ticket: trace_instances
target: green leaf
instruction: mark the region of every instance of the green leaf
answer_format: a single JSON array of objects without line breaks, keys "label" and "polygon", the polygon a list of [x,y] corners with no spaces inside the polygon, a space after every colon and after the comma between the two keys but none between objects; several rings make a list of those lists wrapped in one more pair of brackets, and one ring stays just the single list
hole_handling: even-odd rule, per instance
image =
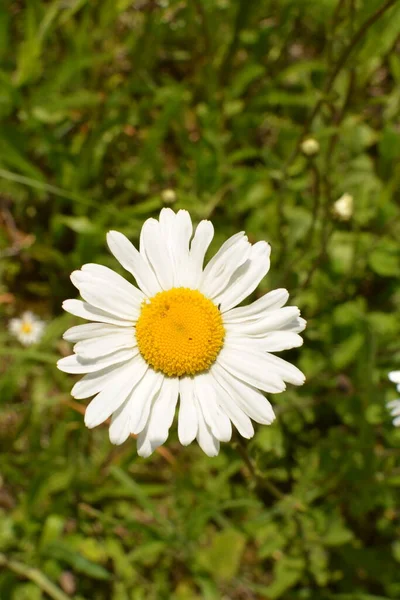
[{"label": "green leaf", "polygon": [[229,580],[236,576],[239,568],[242,554],[246,543],[246,539],[244,535],[235,529],[227,529],[220,532],[216,533],[212,540],[210,547],[201,551],[198,557],[200,564],[204,568],[219,580]]}]

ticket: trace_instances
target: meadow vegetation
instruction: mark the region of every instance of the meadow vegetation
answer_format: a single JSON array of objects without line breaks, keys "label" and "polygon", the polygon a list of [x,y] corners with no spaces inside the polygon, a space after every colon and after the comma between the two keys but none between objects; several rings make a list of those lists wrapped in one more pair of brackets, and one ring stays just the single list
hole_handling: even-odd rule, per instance
[{"label": "meadow vegetation", "polygon": [[[400,110],[400,2],[393,0],[103,0],[9,0],[0,5],[0,600],[257,600],[394,600],[400,598],[400,429],[394,427],[384,402],[396,397],[395,387],[387,381],[387,372],[400,367]],[[69,394],[74,378],[56,370],[56,359],[72,352],[62,333],[79,320],[61,311],[62,300],[77,296],[68,275],[87,261],[120,268],[106,248],[105,235],[112,228],[123,232],[136,244],[143,221],[165,206],[188,209],[195,221],[211,218],[216,230],[212,253],[231,234],[244,229],[252,242],[265,239],[272,245],[272,267],[255,295],[284,286],[308,322],[303,347],[283,354],[306,374],[306,384],[270,398],[278,416],[273,426],[256,426],[256,436],[248,442],[235,437],[211,460],[195,445],[180,447],[174,427],[165,448],[145,460],[137,456],[134,438],[117,448],[109,443],[107,426],[88,431],[83,422],[84,403],[73,401]],[[7,330],[8,320],[32,309],[48,322],[41,342],[25,349]],[[345,193],[354,199],[349,215],[340,215],[334,204]],[[310,138],[318,142],[311,149],[302,143]]]}]

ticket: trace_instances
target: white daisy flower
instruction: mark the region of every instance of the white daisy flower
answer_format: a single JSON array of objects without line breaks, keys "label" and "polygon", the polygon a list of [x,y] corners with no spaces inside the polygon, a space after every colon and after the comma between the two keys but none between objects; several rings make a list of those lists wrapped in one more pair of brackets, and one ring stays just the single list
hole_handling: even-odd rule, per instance
[{"label": "white daisy flower", "polygon": [[344,221],[350,220],[353,214],[354,204],[354,200],[352,195],[345,193],[339,199],[334,202],[332,209],[333,215]]},{"label": "white daisy flower", "polygon": [[45,325],[45,322],[30,311],[25,311],[20,318],[15,318],[11,319],[8,326],[10,333],[16,337],[25,347],[35,343],[39,342],[42,336]]},{"label": "white daisy flower", "polygon": [[179,396],[178,436],[182,445],[189,445],[195,438],[208,456],[218,455],[220,441],[230,441],[232,422],[242,436],[250,438],[255,434],[251,420],[269,425],[275,418],[271,405],[261,392],[278,393],[285,389],[285,382],[302,385],[305,377],[296,367],[271,353],[302,345],[302,339],[298,334],[306,327],[298,308],[293,306],[284,307],[289,295],[285,289],[274,290],[247,306],[237,307],[258,285],[270,268],[270,245],[263,241],[251,245],[243,232],[230,237],[203,269],[204,258],[214,234],[213,225],[208,221],[201,221],[194,233],[189,213],[182,209],[176,214],[168,208],[161,210],[159,221],[153,218],[146,220],[141,231],[139,252],[122,233],[112,231],[107,234],[108,246],[117,260],[136,280],[138,288],[107,267],[88,263],[70,276],[84,300],[69,299],[62,305],[67,312],[94,322],[70,328],[63,337],[74,344],[74,354],[60,360],[57,365],[63,372],[86,375],[73,387],[71,394],[78,400],[96,395],[86,409],[85,423],[91,429],[111,416],[110,441],[116,444],[122,444],[131,433],[138,435],[138,454],[146,457],[167,440]]},{"label": "white daisy flower", "polygon": [[[393,418],[393,426],[400,426],[400,399],[395,399],[387,403],[387,407],[390,413]],[[400,371],[393,371],[388,374],[389,380],[396,384],[397,390],[400,393]]]},{"label": "white daisy flower", "polygon": [[394,383],[395,383],[398,391],[400,392],[400,371],[393,371],[388,374],[388,376],[389,380]]}]

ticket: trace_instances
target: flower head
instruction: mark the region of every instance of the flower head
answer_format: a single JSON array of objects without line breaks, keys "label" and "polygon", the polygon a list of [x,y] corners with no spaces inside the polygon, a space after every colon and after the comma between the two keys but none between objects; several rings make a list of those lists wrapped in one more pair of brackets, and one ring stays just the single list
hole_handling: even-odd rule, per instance
[{"label": "flower head", "polygon": [[45,322],[31,312],[29,311],[25,311],[20,318],[14,318],[9,321],[9,330],[25,347],[35,343],[39,342],[42,336],[45,325]]},{"label": "flower head", "polygon": [[251,420],[269,425],[275,418],[271,405],[261,392],[278,393],[285,389],[285,381],[300,386],[305,378],[297,368],[271,353],[302,345],[302,339],[298,334],[306,327],[297,307],[284,307],[289,293],[283,289],[272,291],[246,307],[237,306],[254,291],[269,269],[270,245],[262,241],[252,245],[242,231],[228,239],[203,269],[203,262],[214,233],[211,222],[202,220],[194,232],[189,212],[182,210],[175,214],[170,208],[161,210],[159,220],[150,218],[142,226],[139,252],[122,233],[112,231],[107,234],[108,245],[113,255],[136,280],[137,287],[107,267],[88,263],[70,276],[84,300],[66,300],[63,306],[68,312],[93,322],[70,328],[63,337],[74,344],[74,354],[60,360],[57,367],[66,372],[86,375],[72,388],[72,395],[79,399],[95,396],[86,409],[85,424],[92,429],[111,416],[110,438],[113,443],[121,444],[132,434],[138,434],[138,453],[146,457],[166,441],[179,397],[178,435],[181,443],[186,446],[196,438],[202,449],[210,456],[218,454],[220,441],[230,440],[232,423],[243,437],[250,438],[255,434]]},{"label": "flower head", "polygon": [[[393,418],[393,426],[400,426],[400,399],[395,399],[387,403],[387,407],[390,413]],[[396,383],[397,391],[400,392],[400,371],[391,371],[388,376],[390,381]]]},{"label": "flower head", "polygon": [[306,138],[301,144],[301,149],[303,153],[307,156],[311,157],[316,155],[319,151],[320,147],[319,143],[316,139],[312,138]]},{"label": "flower head", "polygon": [[345,192],[339,199],[334,202],[332,209],[333,214],[338,218],[344,221],[351,219],[353,212],[353,207],[354,203],[353,196]]}]

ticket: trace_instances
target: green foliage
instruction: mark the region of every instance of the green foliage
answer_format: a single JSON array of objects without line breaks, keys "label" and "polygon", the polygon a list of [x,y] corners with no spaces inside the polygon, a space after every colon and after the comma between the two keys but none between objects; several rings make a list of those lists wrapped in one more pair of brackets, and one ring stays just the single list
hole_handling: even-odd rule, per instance
[{"label": "green foliage", "polygon": [[[194,600],[198,599],[379,600],[400,598],[399,430],[394,430],[384,404],[397,393],[387,381],[387,371],[400,367],[400,234],[399,207],[400,3],[374,0],[273,1],[220,0],[110,1],[11,0],[0,6],[0,441],[0,598],[6,600],[76,599],[81,600]],[[235,442],[224,444],[219,457],[209,460],[195,445],[182,449],[173,430],[167,446],[172,458],[157,453],[149,460],[137,458],[134,439],[117,448],[110,446],[106,427],[88,431],[69,396],[73,378],[55,370],[55,361],[72,350],[60,335],[77,320],[61,312],[61,300],[75,295],[68,273],[89,261],[118,267],[105,248],[105,232],[117,228],[137,243],[141,224],[165,205],[189,209],[195,221],[211,217],[217,230],[212,250],[230,235],[244,228],[252,241],[266,239],[272,244],[272,267],[259,292],[286,286],[308,322],[303,348],[284,354],[306,373],[307,384],[273,398],[278,419],[271,427],[259,426],[247,448],[256,468],[251,476]],[[26,350],[6,332],[8,319],[29,308],[49,321],[42,342]],[[354,213],[346,222],[335,214],[334,203],[344,192],[354,197]],[[302,153],[301,140],[313,136],[321,148],[313,157]]]}]

